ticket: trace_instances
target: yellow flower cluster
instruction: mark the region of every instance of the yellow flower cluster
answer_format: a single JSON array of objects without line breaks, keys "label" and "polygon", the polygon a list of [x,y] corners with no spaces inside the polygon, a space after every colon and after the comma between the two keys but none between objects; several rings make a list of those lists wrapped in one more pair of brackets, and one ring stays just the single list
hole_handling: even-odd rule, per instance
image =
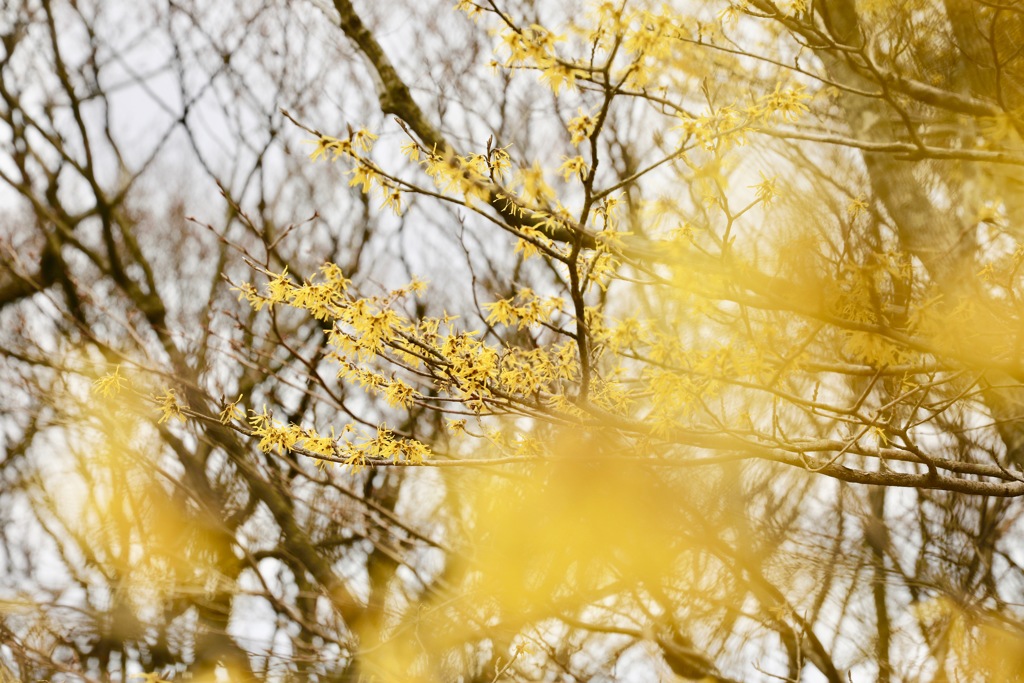
[{"label": "yellow flower cluster", "polygon": [[316,144],[316,148],[310,155],[311,160],[316,161],[321,158],[328,159],[333,162],[339,158],[348,158],[354,162],[354,166],[345,173],[350,176],[349,187],[359,186],[363,193],[370,193],[376,186],[381,196],[380,208],[389,208],[398,216],[401,212],[402,194],[394,180],[384,175],[367,156],[378,136],[361,127],[355,131],[351,131],[349,137],[339,138],[323,135],[314,140],[306,141]]},{"label": "yellow flower cluster", "polygon": [[[484,342],[477,331],[456,329],[454,316],[411,318],[400,311],[404,300],[423,291],[425,284],[416,280],[383,296],[359,297],[334,264],[322,266],[319,277],[298,284],[286,272],[270,273],[263,292],[247,283],[237,289],[256,308],[283,304],[305,310],[318,319],[332,324],[326,333],[332,350],[330,357],[339,364],[338,377],[383,398],[390,406],[408,407],[417,402],[429,403],[431,394],[453,398],[480,415],[515,411],[515,406],[545,400],[563,392],[565,383],[578,381],[580,370],[575,342],[565,341],[531,349],[505,348]],[[300,448],[313,453],[328,454],[356,464],[364,457],[425,457],[425,446],[382,433],[357,448],[347,442],[336,444],[336,450],[325,453],[326,443],[318,434],[302,427],[277,423],[265,412],[251,415],[248,423],[262,450],[283,452]],[[486,304],[489,324],[514,325],[521,329],[549,326],[565,305],[558,297],[541,297],[526,287],[511,298]],[[221,418],[228,420],[238,417],[237,404],[229,404]],[[429,380],[431,392],[416,384]],[[377,363],[388,372],[374,368]]]},{"label": "yellow flower cluster", "polygon": [[[251,411],[247,420],[252,435],[260,438],[258,446],[264,453],[274,451],[280,454],[293,451],[299,451],[314,457],[320,457],[329,462],[337,462],[357,469],[366,465],[369,460],[390,460],[396,462],[420,463],[432,456],[429,447],[418,441],[397,436],[385,426],[380,425],[372,435],[359,438],[338,438],[332,426],[329,435],[318,433],[314,428],[305,428],[295,424],[285,424],[274,420],[264,405],[262,412]],[[343,428],[342,437],[357,430],[351,422]]]},{"label": "yellow flower cluster", "polygon": [[371,150],[373,142],[378,136],[363,128],[359,129],[346,138],[338,138],[322,135],[317,139],[305,141],[316,144],[316,148],[310,155],[312,162],[322,158],[333,161],[341,157],[348,157],[357,158],[359,153],[367,153]]},{"label": "yellow flower cluster", "polygon": [[561,309],[565,302],[559,297],[539,298],[530,288],[522,288],[514,297],[483,304],[483,308],[489,313],[486,319],[489,324],[499,324],[509,326],[515,323],[518,328],[522,329],[540,324],[549,320],[554,312]]}]

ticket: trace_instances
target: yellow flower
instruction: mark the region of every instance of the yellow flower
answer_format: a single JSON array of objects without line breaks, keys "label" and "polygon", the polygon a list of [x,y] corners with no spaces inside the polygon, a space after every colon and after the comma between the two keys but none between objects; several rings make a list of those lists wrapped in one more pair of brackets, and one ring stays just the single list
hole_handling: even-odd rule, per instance
[{"label": "yellow flower", "polygon": [[590,137],[596,125],[596,120],[590,115],[584,112],[582,108],[578,108],[579,115],[568,122],[567,129],[571,136],[571,142],[574,146],[578,146],[583,141]]},{"label": "yellow flower", "polygon": [[588,167],[584,159],[579,155],[574,157],[563,157],[564,161],[559,169],[562,174],[565,181],[568,182],[573,175],[577,175],[582,182],[585,178],[588,171]]},{"label": "yellow flower", "polygon": [[319,455],[326,456],[333,456],[336,454],[334,426],[331,426],[331,436],[320,435],[313,429],[306,429],[303,446],[306,450]]},{"label": "yellow flower", "polygon": [[763,182],[749,187],[755,189],[757,199],[767,207],[779,196],[779,192],[776,186],[777,177],[766,177],[763,172],[760,173]]},{"label": "yellow flower", "polygon": [[168,388],[163,395],[155,399],[159,402],[162,415],[157,424],[162,424],[173,418],[183,423],[186,419],[179,404],[174,390]]},{"label": "yellow flower", "polygon": [[316,149],[309,155],[311,160],[314,162],[321,158],[327,159],[329,153],[333,153],[331,160],[336,157],[342,141],[336,138],[321,135],[317,140],[305,140],[302,142],[316,144]]},{"label": "yellow flower", "polygon": [[96,380],[93,384],[94,391],[105,398],[109,398],[118,395],[127,385],[126,379],[120,375],[120,364],[114,368],[113,372],[103,376]]},{"label": "yellow flower", "polygon": [[227,424],[234,420],[240,420],[244,418],[244,412],[238,407],[238,403],[242,400],[243,396],[242,394],[235,401],[228,403],[226,407],[221,412],[219,417],[221,424]]},{"label": "yellow flower", "polygon": [[171,683],[154,672],[142,672],[133,675],[129,678],[132,680],[142,680],[146,683]]}]

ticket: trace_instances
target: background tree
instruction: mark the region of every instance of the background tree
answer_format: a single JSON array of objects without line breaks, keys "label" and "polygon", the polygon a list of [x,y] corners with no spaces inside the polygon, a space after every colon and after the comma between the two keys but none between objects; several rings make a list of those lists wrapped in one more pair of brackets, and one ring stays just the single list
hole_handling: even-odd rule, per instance
[{"label": "background tree", "polygon": [[459,12],[339,0],[310,7],[155,2],[126,11],[106,4],[17,3],[5,12],[2,108],[7,154],[0,171],[11,200],[0,287],[6,401],[3,509],[7,547],[3,654],[18,677],[211,677],[219,666],[243,678],[480,680],[719,679],[1015,680],[1020,667],[1020,414],[1017,206],[1020,154],[1019,8],[971,1],[891,3],[459,3]]}]

